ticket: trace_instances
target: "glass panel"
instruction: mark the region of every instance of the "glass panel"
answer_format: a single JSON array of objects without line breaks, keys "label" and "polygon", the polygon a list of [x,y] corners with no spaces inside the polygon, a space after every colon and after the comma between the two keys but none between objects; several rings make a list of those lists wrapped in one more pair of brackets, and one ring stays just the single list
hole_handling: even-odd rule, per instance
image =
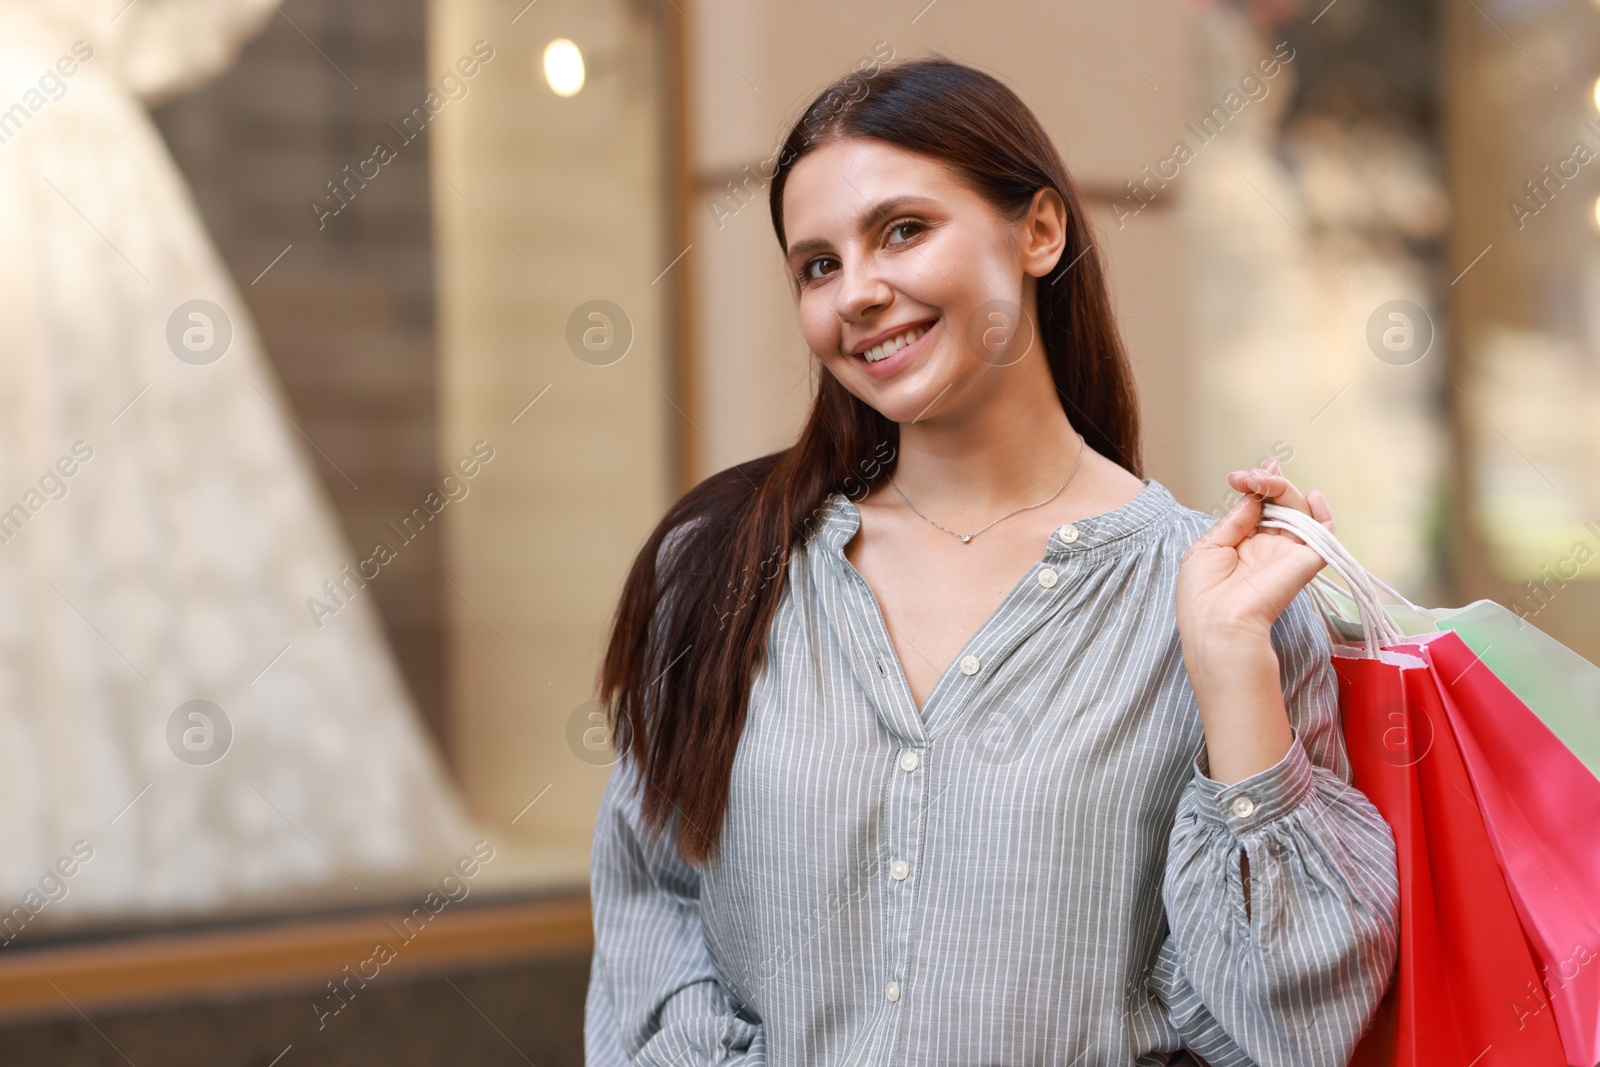
[{"label": "glass panel", "polygon": [[1600,630],[1592,624],[1600,599],[1600,459],[1600,247],[1597,240],[1595,172],[1600,153],[1596,79],[1600,74],[1600,14],[1595,5],[1575,0],[1490,0],[1477,8],[1451,9],[1448,19],[1451,177],[1461,212],[1454,239],[1453,307],[1460,334],[1460,376],[1454,399],[1466,472],[1460,548],[1464,594],[1494,597],[1592,660],[1600,657]]},{"label": "glass panel", "polygon": [[1342,538],[1370,569],[1420,598],[1438,595],[1442,577],[1437,540],[1447,465],[1448,429],[1441,400],[1447,372],[1439,275],[1449,210],[1437,149],[1433,27],[1425,3],[1339,4],[1291,11],[1288,5],[1206,5],[1194,23],[1195,69],[1190,114],[1178,144],[1192,154],[1175,180],[1192,237],[1192,295],[1199,388],[1196,412],[1200,485],[1224,487],[1206,504],[1219,515],[1238,497],[1225,490],[1225,472],[1273,458],[1299,487],[1322,489],[1333,507]]}]

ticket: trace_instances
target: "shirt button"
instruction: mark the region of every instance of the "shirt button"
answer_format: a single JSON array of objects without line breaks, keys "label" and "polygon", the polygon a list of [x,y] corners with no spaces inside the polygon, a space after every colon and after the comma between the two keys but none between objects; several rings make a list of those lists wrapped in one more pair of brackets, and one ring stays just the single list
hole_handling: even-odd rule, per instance
[{"label": "shirt button", "polygon": [[1057,583],[1058,576],[1056,571],[1050,568],[1044,568],[1038,574],[1037,579],[1039,584],[1045,588],[1051,588]]},{"label": "shirt button", "polygon": [[1255,809],[1255,804],[1252,798],[1247,795],[1238,795],[1231,803],[1231,811],[1240,818],[1247,818],[1252,815]]},{"label": "shirt button", "polygon": [[1071,524],[1064,524],[1057,529],[1057,534],[1062,541],[1069,544],[1074,543],[1079,539],[1079,532],[1075,525]]},{"label": "shirt button", "polygon": [[901,859],[897,859],[892,862],[890,872],[892,877],[896,880],[903,880],[909,875],[909,864],[905,861]]},{"label": "shirt button", "polygon": [[889,1001],[896,1002],[900,999],[901,992],[899,983],[896,981],[888,981],[886,988],[886,996]]},{"label": "shirt button", "polygon": [[902,770],[908,773],[915,771],[919,765],[919,757],[915,751],[907,750],[902,753],[899,763]]},{"label": "shirt button", "polygon": [[968,655],[963,657],[960,663],[960,670],[965,674],[970,676],[978,672],[981,666],[980,660],[976,656]]}]

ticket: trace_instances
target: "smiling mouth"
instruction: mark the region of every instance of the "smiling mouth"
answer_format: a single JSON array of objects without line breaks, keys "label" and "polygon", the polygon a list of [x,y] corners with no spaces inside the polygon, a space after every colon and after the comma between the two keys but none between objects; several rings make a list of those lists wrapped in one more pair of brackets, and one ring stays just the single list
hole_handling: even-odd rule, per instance
[{"label": "smiling mouth", "polygon": [[933,320],[913,327],[895,336],[856,355],[870,363],[875,363],[887,358],[917,340],[931,328],[937,320]]}]

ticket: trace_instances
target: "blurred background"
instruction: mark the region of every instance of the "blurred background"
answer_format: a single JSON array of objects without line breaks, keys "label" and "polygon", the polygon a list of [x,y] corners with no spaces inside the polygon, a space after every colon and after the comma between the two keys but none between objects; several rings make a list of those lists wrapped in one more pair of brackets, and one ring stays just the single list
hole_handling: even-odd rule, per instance
[{"label": "blurred background", "polygon": [[1036,110],[1088,198],[1144,403],[1148,472],[1189,506],[1219,514],[1232,503],[1224,473],[1274,457],[1293,481],[1328,494],[1344,540],[1372,571],[1427,604],[1494,598],[1594,661],[1600,656],[1600,36],[1600,0],[1137,0],[975,5],[965,0],[790,4],[693,0],[0,0],[0,822],[0,1062],[110,1064],[578,1063],[591,938],[586,884],[591,821],[613,760],[592,685],[611,614],[631,559],[670,501],[709,473],[789,444],[816,383],[767,213],[767,175],[788,126],[832,79],[876,62],[940,53],[996,74]]}]

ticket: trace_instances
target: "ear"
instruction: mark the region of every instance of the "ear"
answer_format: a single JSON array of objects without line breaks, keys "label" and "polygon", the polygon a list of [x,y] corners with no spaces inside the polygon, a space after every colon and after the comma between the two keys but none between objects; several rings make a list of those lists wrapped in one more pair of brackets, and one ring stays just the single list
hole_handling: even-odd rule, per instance
[{"label": "ear", "polygon": [[1057,265],[1066,243],[1067,208],[1062,198],[1055,189],[1046,186],[1035,191],[1028,213],[1022,221],[1021,248],[1024,272],[1035,277],[1042,277],[1050,273]]}]

